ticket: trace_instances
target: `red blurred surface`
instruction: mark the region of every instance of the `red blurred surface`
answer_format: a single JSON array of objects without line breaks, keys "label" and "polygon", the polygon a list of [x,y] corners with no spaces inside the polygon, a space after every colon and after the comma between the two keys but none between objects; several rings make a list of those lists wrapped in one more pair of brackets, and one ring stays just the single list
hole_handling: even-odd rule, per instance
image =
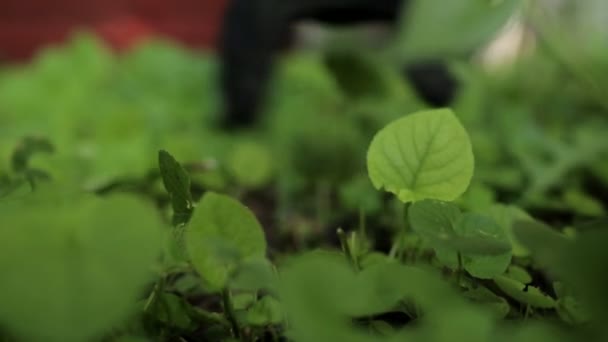
[{"label": "red blurred surface", "polygon": [[76,29],[83,29],[95,30],[112,46],[118,50],[122,50],[134,43],[151,35],[160,35],[172,38],[191,47],[213,48],[225,6],[227,0],[11,0],[0,0],[0,58],[11,60],[21,60],[29,58],[39,48],[65,40]]}]

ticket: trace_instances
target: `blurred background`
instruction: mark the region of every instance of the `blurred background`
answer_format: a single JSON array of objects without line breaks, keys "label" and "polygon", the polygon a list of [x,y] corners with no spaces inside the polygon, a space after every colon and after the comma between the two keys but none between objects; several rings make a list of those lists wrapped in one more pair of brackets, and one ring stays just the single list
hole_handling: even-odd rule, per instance
[{"label": "blurred background", "polygon": [[53,44],[58,44],[65,41],[73,31],[87,29],[95,32],[114,48],[123,49],[141,37],[153,34],[169,37],[193,47],[209,48],[214,46],[227,1],[223,0],[178,0],[174,1],[160,0],[92,0],[88,1],[66,0],[49,1],[39,0],[1,0],[0,5],[0,58],[6,61],[25,61],[40,49]]},{"label": "blurred background", "polygon": [[[224,131],[215,124],[224,112],[219,78],[225,59],[217,52],[226,11],[232,0],[182,0],[0,1],[0,198],[23,184],[32,184],[50,178],[101,193],[117,189],[140,192],[162,199],[155,174],[158,149],[166,149],[188,166],[199,194],[209,189],[231,193],[253,207],[268,226],[284,227],[287,234],[322,234],[324,228],[350,223],[361,212],[381,226],[390,226],[394,216],[384,197],[370,186],[365,167],[365,153],[374,134],[392,120],[431,106],[403,74],[403,66],[423,59],[442,62],[457,83],[449,104],[472,137],[476,165],[474,182],[460,201],[463,207],[482,210],[498,203],[513,204],[550,223],[565,225],[580,219],[604,216],[608,202],[608,139],[604,138],[608,123],[608,2],[603,0],[481,1],[410,1],[408,9],[394,13],[393,24],[334,25],[327,21],[340,21],[341,11],[296,15],[290,23],[291,43],[273,58],[274,68],[256,129],[238,133]],[[262,1],[250,3],[253,9],[242,12],[234,27],[241,35],[232,45],[247,52],[236,55],[236,68],[256,70],[249,53],[266,49],[247,24],[254,12],[261,18],[276,12],[258,6]]]}]

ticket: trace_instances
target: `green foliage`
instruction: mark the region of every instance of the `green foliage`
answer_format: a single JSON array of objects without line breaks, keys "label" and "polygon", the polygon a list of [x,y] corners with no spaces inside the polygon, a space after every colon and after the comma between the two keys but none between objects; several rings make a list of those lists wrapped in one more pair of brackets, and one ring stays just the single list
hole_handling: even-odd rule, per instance
[{"label": "green foliage", "polygon": [[117,196],[101,199],[80,195],[60,195],[61,188],[53,188],[38,194],[0,204],[0,215],[3,219],[0,235],[3,247],[0,251],[0,267],[3,273],[3,280],[0,285],[0,322],[8,332],[26,340],[67,341],[81,341],[100,337],[135,312],[135,303],[140,292],[152,277],[155,259],[160,253],[162,223],[153,209],[130,197]]},{"label": "green foliage", "polygon": [[513,279],[501,276],[494,278],[495,284],[508,295],[519,302],[533,307],[544,308],[554,308],[556,304],[555,300],[543,293],[537,287],[530,286]]},{"label": "green foliage", "polygon": [[239,263],[251,258],[265,257],[266,249],[266,242],[263,230],[252,212],[237,201],[227,196],[209,192],[201,200],[193,214],[186,231],[186,248],[194,266],[210,290],[215,291],[222,290],[226,286],[231,273]]},{"label": "green foliage", "polygon": [[[606,128],[607,58],[600,1],[566,2],[547,12],[542,0],[519,7],[520,1],[462,1],[416,1],[388,51],[359,47],[352,32],[336,29],[338,44],[323,51],[285,54],[279,60],[259,131],[227,134],[214,125],[221,111],[215,56],[191,53],[169,42],[151,41],[116,56],[92,35],[79,34],[66,44],[43,51],[27,65],[2,67],[0,76],[0,341],[259,341],[287,339],[297,341],[607,341],[606,219],[608,176]],[[401,62],[423,58],[448,60],[461,86],[451,109],[428,110],[402,78]],[[525,23],[533,26],[535,44],[522,43],[523,53],[513,63],[489,68],[482,58],[460,59],[494,34],[517,7]]]},{"label": "green foliage", "polygon": [[164,186],[170,196],[174,214],[173,219],[173,224],[176,225],[182,224],[187,222],[191,214],[193,207],[193,201],[190,188],[191,184],[189,176],[180,164],[168,152],[160,150],[158,155],[159,163],[159,167]]},{"label": "green foliage", "polygon": [[473,156],[468,135],[452,111],[447,108],[425,112],[421,112],[409,115],[390,124],[375,136],[369,148],[367,162],[369,175],[375,187],[396,194],[402,202],[410,202],[429,198],[449,201],[455,199],[465,191],[473,174]]},{"label": "green foliage", "polygon": [[438,259],[445,265],[455,270],[462,267],[475,277],[485,279],[490,279],[503,273],[511,262],[511,250],[510,243],[504,230],[495,222],[484,216],[472,213],[461,214],[457,207],[448,203],[430,200],[413,203],[409,210],[409,218],[412,228],[422,236],[429,240],[434,247]]},{"label": "green foliage", "polygon": [[246,319],[248,323],[254,326],[263,326],[273,324],[280,324],[283,320],[282,310],[279,302],[271,296],[266,296],[259,300],[248,310],[247,314]]}]

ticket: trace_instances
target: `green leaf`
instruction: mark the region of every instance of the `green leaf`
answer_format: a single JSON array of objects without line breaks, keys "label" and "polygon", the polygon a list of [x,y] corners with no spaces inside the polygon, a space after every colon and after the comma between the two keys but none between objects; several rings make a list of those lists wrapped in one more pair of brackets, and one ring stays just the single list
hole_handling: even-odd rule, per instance
[{"label": "green leaf", "polygon": [[443,282],[437,275],[424,270],[394,262],[377,263],[358,274],[354,270],[343,255],[314,252],[295,257],[286,262],[280,270],[280,296],[286,316],[290,323],[290,336],[299,341],[377,341],[370,336],[365,335],[351,324],[352,317],[361,317],[385,312],[394,308],[403,300],[412,300],[428,312],[441,312],[447,307],[452,307],[462,303],[447,284]]},{"label": "green leaf", "polygon": [[54,152],[54,148],[52,144],[48,140],[44,138],[34,137],[26,137],[21,141],[14,151],[11,159],[11,163],[12,167],[15,172],[25,172],[28,168],[28,164],[30,160],[35,154],[40,153],[50,153]]},{"label": "green leaf", "polygon": [[567,323],[575,325],[583,324],[589,322],[591,318],[588,310],[575,298],[571,296],[566,296],[558,299],[557,304],[556,310],[561,319]]},{"label": "green leaf", "polygon": [[503,298],[495,294],[491,291],[484,287],[477,287],[479,288],[472,289],[463,293],[464,297],[469,299],[487,308],[499,318],[503,318],[507,316],[510,310],[510,307],[507,301]]},{"label": "green leaf", "polygon": [[499,1],[473,0],[444,1],[440,0],[416,0],[408,6],[404,6],[400,35],[398,42],[399,55],[406,60],[421,59],[432,57],[449,55],[454,56],[461,56],[469,53],[491,39],[513,14],[520,4],[520,0],[505,0]]},{"label": "green leaf", "polygon": [[231,272],[235,270],[238,264],[251,258],[264,258],[266,251],[266,242],[262,228],[252,212],[237,201],[228,196],[211,192],[207,192],[195,210],[189,223],[186,233],[186,245],[188,253],[195,268],[207,284],[210,290],[217,291],[222,290],[226,285]]},{"label": "green leaf", "polygon": [[558,259],[551,269],[559,276],[585,308],[588,309],[594,325],[601,329],[605,329],[606,317],[608,305],[608,297],[605,292],[608,287],[608,276],[605,271],[608,260],[608,232],[606,225],[598,225],[598,229],[581,232],[576,239],[563,250],[556,249],[554,253]]},{"label": "green leaf", "polygon": [[522,257],[527,256],[531,253],[517,240],[513,231],[515,221],[521,221],[534,222],[533,218],[524,211],[518,207],[509,205],[495,204],[484,212],[503,228],[509,237],[513,250],[513,255]]},{"label": "green leaf", "polygon": [[174,212],[173,223],[175,225],[186,223],[190,217],[193,206],[193,202],[190,190],[190,179],[187,172],[183,168],[168,152],[161,150],[158,155],[158,159],[160,171],[164,186],[170,196],[173,209]]},{"label": "green leaf", "polygon": [[532,282],[532,277],[527,270],[521,267],[514,265],[510,265],[512,266],[509,266],[504,276],[518,281],[524,284],[528,284]]},{"label": "green leaf", "polygon": [[438,109],[414,113],[390,123],[375,136],[369,148],[367,158],[368,173],[375,187],[396,194],[402,202],[411,202],[426,199],[435,199],[451,201],[459,197],[467,188],[473,175],[474,159],[468,134],[450,109]]},{"label": "green leaf", "polygon": [[[408,219],[414,231],[431,242],[436,248],[457,251],[466,254],[473,254],[493,256],[503,255],[511,250],[510,243],[503,238],[497,238],[496,234],[502,235],[501,231],[492,220],[481,216],[469,213],[462,215],[457,207],[450,203],[434,200],[423,200],[412,204],[408,211]],[[491,234],[486,231],[481,231],[489,229],[495,232]]]},{"label": "green leaf", "polygon": [[510,297],[524,304],[539,308],[554,308],[556,305],[556,301],[551,297],[541,292],[538,288],[524,284],[516,280],[502,276],[499,276],[494,279],[495,284]]},{"label": "green leaf", "polygon": [[247,312],[246,317],[247,322],[252,325],[259,326],[274,324],[277,324],[283,321],[283,315],[281,306],[279,302],[274,298],[270,296],[265,296],[260,300],[255,303]]},{"label": "green leaf", "polygon": [[154,209],[131,197],[113,196],[100,199],[88,196],[54,195],[43,193],[26,199],[0,203],[0,215],[4,223],[0,228],[0,267],[4,279],[0,283],[0,325],[11,333],[25,340],[58,341],[77,341],[94,340],[108,333],[111,329],[124,322],[136,308],[136,301],[152,274],[152,269],[161,250],[161,221]]},{"label": "green leaf", "polygon": [[570,241],[563,235],[545,224],[534,221],[525,220],[523,221],[516,221],[513,226],[515,237],[525,247],[532,252],[534,258],[540,263],[551,268],[552,271],[559,267],[559,259],[561,254],[568,245]]},{"label": "green leaf", "polygon": [[[511,261],[511,247],[507,236],[503,229],[491,219],[480,215],[467,213],[463,215],[456,226],[456,232],[467,240],[471,240],[469,245],[460,249],[462,251],[464,268],[475,277],[483,279],[489,279],[501,274],[506,270]],[[490,254],[485,252],[497,252]]]},{"label": "green leaf", "polygon": [[180,329],[185,330],[191,327],[193,322],[189,314],[189,308],[190,304],[182,298],[174,294],[168,293],[163,293],[156,299],[154,308],[155,312],[155,318],[159,321],[169,326]]},{"label": "green leaf", "polygon": [[503,273],[511,261],[511,246],[507,236],[503,229],[492,220],[486,217],[471,213],[461,214],[456,206],[449,203],[433,200],[425,200],[411,204],[408,215],[413,230],[428,240],[435,250],[437,258],[444,264],[453,269],[458,269],[458,253],[462,254],[464,268],[475,277],[487,279]]},{"label": "green leaf", "polygon": [[255,303],[256,299],[256,294],[254,293],[248,292],[244,292],[242,293],[238,293],[231,295],[231,302],[234,309],[235,310],[245,310],[250,307]]},{"label": "green leaf", "polygon": [[229,286],[231,290],[248,291],[258,291],[263,290],[270,291],[274,290],[276,279],[272,264],[267,259],[259,258],[252,258],[240,263],[235,269],[230,280]]},{"label": "green leaf", "polygon": [[580,190],[576,189],[567,189],[563,195],[563,199],[566,205],[570,208],[575,212],[579,214],[591,217],[606,217],[606,211],[601,201],[598,200]]},{"label": "green leaf", "polygon": [[421,236],[429,240],[436,245],[443,245],[455,236],[454,228],[461,215],[459,208],[451,203],[435,200],[422,200],[411,204],[408,210],[408,219],[413,230]]}]

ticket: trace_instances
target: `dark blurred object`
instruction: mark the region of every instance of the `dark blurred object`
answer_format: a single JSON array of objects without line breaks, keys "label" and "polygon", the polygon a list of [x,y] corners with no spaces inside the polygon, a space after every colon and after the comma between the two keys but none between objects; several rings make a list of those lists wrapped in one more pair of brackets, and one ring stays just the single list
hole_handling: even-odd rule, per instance
[{"label": "dark blurred object", "polygon": [[76,29],[98,29],[100,34],[105,37],[112,46],[121,49],[141,38],[144,31],[166,36],[192,47],[210,48],[214,46],[217,33],[224,11],[226,0],[73,0],[0,0],[0,51],[6,60],[15,61],[28,59],[39,49],[46,46],[61,43]]},{"label": "dark blurred object", "polygon": [[430,105],[437,107],[444,107],[449,105],[455,96],[458,85],[457,81],[450,73],[446,65],[436,61],[428,61],[424,62],[419,62],[405,68],[405,74],[409,81],[413,84],[414,88],[420,97]]},{"label": "dark blurred object", "polygon": [[[256,115],[262,106],[270,77],[275,56],[282,49],[288,47],[293,35],[292,29],[295,23],[301,20],[313,20],[334,25],[347,25],[371,22],[384,22],[389,25],[394,25],[402,12],[402,6],[408,6],[409,0],[293,0],[289,1],[277,0],[231,0],[225,15],[220,38],[220,53],[223,64],[221,78],[224,99],[225,123],[228,127],[247,126],[256,121]],[[405,75],[412,83],[422,99],[435,106],[444,106],[452,100],[457,84],[444,65],[434,61],[425,61],[419,65],[407,66]]]}]

